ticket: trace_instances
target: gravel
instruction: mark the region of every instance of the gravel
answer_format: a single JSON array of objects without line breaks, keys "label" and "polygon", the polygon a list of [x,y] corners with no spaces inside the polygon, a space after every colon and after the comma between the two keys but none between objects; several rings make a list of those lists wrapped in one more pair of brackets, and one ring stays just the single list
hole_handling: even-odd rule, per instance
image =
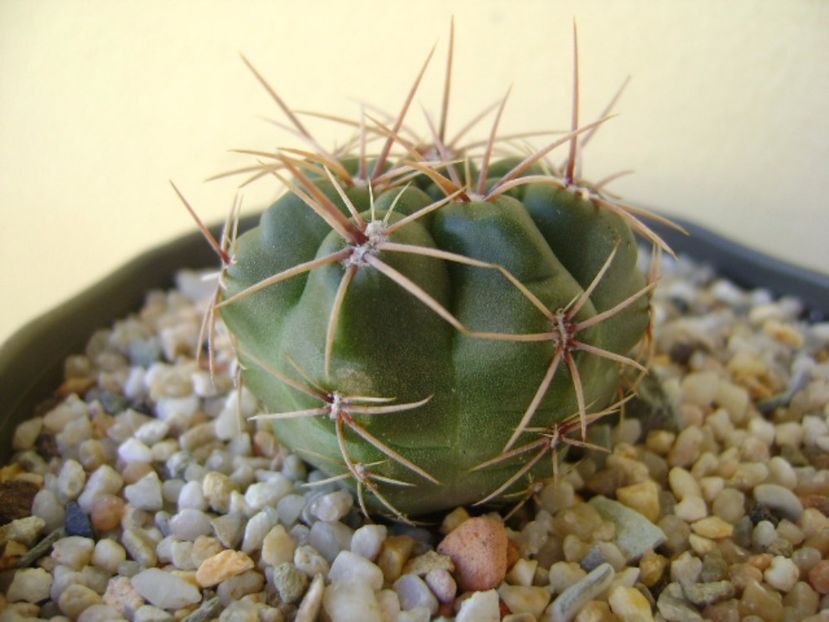
[{"label": "gravel", "polygon": [[215,379],[193,355],[208,288],[196,273],[181,273],[179,290],[150,292],[141,311],[94,335],[83,352],[66,359],[64,381],[52,402],[14,430],[12,461],[0,470],[3,515],[0,524],[0,620],[184,622],[246,620],[261,622],[355,622],[616,620],[816,622],[829,619],[829,427],[829,323],[809,323],[798,300],[742,289],[688,260],[665,259],[662,280],[653,295],[655,352],[650,367],[665,397],[661,416],[594,424],[590,440],[611,445],[610,452],[587,451],[562,468],[558,482],[538,482],[518,507],[473,517],[470,508],[455,508],[424,529],[368,522],[360,514],[354,498],[282,448],[266,423],[243,422],[258,410],[249,391],[233,387],[236,367],[228,335],[220,324],[217,329]]}]

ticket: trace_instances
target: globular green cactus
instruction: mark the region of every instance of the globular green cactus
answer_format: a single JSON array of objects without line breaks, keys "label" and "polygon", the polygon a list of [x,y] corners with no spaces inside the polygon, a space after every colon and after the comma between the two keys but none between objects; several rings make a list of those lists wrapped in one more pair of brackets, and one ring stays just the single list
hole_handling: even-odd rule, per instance
[{"label": "globular green cactus", "polygon": [[[619,406],[621,368],[645,369],[629,354],[649,328],[648,281],[637,269],[636,229],[660,248],[661,240],[636,218],[636,210],[607,198],[600,187],[586,184],[578,175],[578,149],[604,119],[579,128],[575,103],[571,131],[540,150],[493,161],[494,149],[509,147],[496,134],[505,98],[497,110],[488,141],[463,147],[444,139],[446,106],[430,141],[409,139],[402,122],[423,73],[422,69],[398,116],[386,122],[362,115],[351,149],[330,152],[321,147],[262,77],[253,70],[312,149],[255,154],[266,162],[247,169],[260,176],[273,173],[285,183],[288,191],[262,214],[259,225],[228,244],[214,243],[224,262],[216,307],[236,342],[246,384],[263,403],[280,441],[331,477],[356,487],[362,508],[401,518],[460,505],[508,499],[554,473],[557,449],[565,444],[586,444],[585,425]],[[560,169],[546,159],[555,147],[569,147],[569,156]],[[372,154],[367,147],[380,140],[383,146]]]}]

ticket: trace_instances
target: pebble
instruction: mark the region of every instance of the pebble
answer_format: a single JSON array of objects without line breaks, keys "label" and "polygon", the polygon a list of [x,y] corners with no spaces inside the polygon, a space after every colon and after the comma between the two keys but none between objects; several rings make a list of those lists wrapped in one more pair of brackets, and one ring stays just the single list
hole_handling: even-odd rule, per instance
[{"label": "pebble", "polygon": [[808,579],[810,584],[815,591],[822,595],[829,594],[829,560],[824,560],[815,564],[808,573]]},{"label": "pebble", "polygon": [[365,558],[350,551],[341,551],[332,563],[328,576],[331,582],[341,582],[358,581],[367,585],[375,591],[379,591],[383,587],[384,579],[382,570],[375,564]]},{"label": "pebble", "polygon": [[272,566],[276,566],[293,560],[297,545],[282,525],[276,524],[268,533],[263,540],[261,550],[261,559],[266,563]]},{"label": "pebble", "polygon": [[11,602],[23,601],[31,603],[38,603],[45,600],[49,597],[52,584],[52,575],[42,568],[24,568],[16,571],[11,583],[6,592],[6,598]]},{"label": "pebble", "polygon": [[103,604],[101,596],[85,585],[75,584],[69,586],[63,590],[58,599],[57,603],[61,612],[71,619],[76,620],[80,614],[93,605]]},{"label": "pebble", "polygon": [[198,588],[191,583],[172,573],[156,568],[150,568],[140,572],[131,578],[132,587],[147,601],[159,608],[174,611],[200,602],[202,597]]},{"label": "pebble", "polygon": [[769,585],[782,592],[789,592],[797,582],[800,576],[800,571],[796,564],[789,558],[777,555],[773,558],[771,563],[764,573],[764,579]]},{"label": "pebble", "polygon": [[278,518],[274,511],[262,510],[249,519],[245,526],[242,542],[241,550],[246,553],[251,553],[261,548],[265,538],[272,528],[278,524]]},{"label": "pebble", "polygon": [[129,578],[125,577],[112,577],[108,583],[103,598],[103,602],[115,609],[126,617],[132,617],[137,609],[145,604],[143,597],[134,589]]},{"label": "pebble", "polygon": [[380,607],[374,592],[369,586],[356,582],[335,582],[324,589],[322,603],[326,613],[332,622],[382,622],[382,617]]},{"label": "pebble", "polygon": [[589,504],[605,518],[616,526],[615,543],[627,560],[638,559],[647,551],[655,549],[666,540],[665,533],[643,515],[617,502],[602,496],[598,496],[591,499]]},{"label": "pebble", "polygon": [[52,547],[51,557],[56,563],[76,570],[80,570],[90,562],[95,545],[94,539],[76,536],[69,536],[60,539],[55,542]]},{"label": "pebble", "polygon": [[[245,595],[258,593],[263,590],[266,578],[259,572],[254,570],[250,570],[231,577],[220,583],[217,587],[216,592],[222,604],[226,606],[233,602],[242,599]],[[288,600],[280,591],[280,599],[284,602],[294,602]]]},{"label": "pebble", "polygon": [[616,492],[617,498],[621,503],[645,516],[648,520],[653,521],[658,520],[660,514],[659,491],[659,486],[652,480],[645,481],[618,488]]},{"label": "pebble", "polygon": [[494,589],[483,591],[476,591],[468,598],[463,601],[455,618],[455,622],[499,622],[500,618],[500,613],[498,593]]},{"label": "pebble", "polygon": [[537,586],[519,586],[503,584],[498,588],[499,596],[513,614],[528,614],[532,616],[536,619],[540,618],[551,599],[551,595],[549,590],[543,587]]},{"label": "pebble", "polygon": [[79,536],[87,538],[93,538],[94,534],[90,520],[86,513],[82,510],[77,502],[72,501],[67,504],[65,509],[64,526],[67,535],[72,536]]},{"label": "pebble", "polygon": [[583,606],[588,602],[596,598],[610,586],[615,576],[615,572],[610,564],[604,564],[594,569],[583,578],[565,589],[556,598],[545,613],[550,615],[552,620],[566,622],[573,619]]},{"label": "pebble", "polygon": [[[404,574],[394,582],[393,587],[399,598],[400,606],[402,610],[408,610],[418,608],[424,608],[432,615],[437,613],[439,605],[436,597],[430,590],[427,584],[419,576],[412,574]],[[382,579],[382,573],[379,573],[380,578]],[[332,573],[334,570],[334,566],[332,566]]]},{"label": "pebble", "polygon": [[803,506],[799,498],[790,490],[778,484],[760,484],[753,489],[753,497],[757,503],[766,507],[784,517],[794,522],[798,522],[803,514]]},{"label": "pebble", "polygon": [[205,559],[199,566],[195,576],[196,582],[202,587],[210,587],[216,585],[229,578],[254,568],[254,561],[245,553],[238,551],[226,549]]},{"label": "pebble", "polygon": [[487,517],[477,517],[465,521],[447,535],[439,545],[437,550],[452,559],[455,566],[455,578],[462,591],[485,591],[498,586],[505,577],[507,569],[507,556],[508,540],[506,531],[501,521]]},{"label": "pebble", "polygon": [[686,585],[682,585],[682,590],[685,596],[690,602],[699,607],[703,607],[717,603],[727,599],[733,598],[735,591],[734,585],[730,581],[724,580],[707,582],[695,583]]},{"label": "pebble", "polygon": [[341,522],[327,521],[317,521],[311,527],[308,537],[308,543],[312,546],[324,557],[331,563],[342,550],[350,550],[353,531]]},{"label": "pebble", "polygon": [[129,485],[124,488],[124,495],[128,502],[135,508],[153,512],[161,510],[163,506],[163,502],[161,482],[156,472],[152,471],[133,484]]},{"label": "pebble", "polygon": [[317,518],[322,521],[338,521],[349,513],[353,505],[353,497],[349,492],[342,490],[319,496],[311,503],[310,512]]},{"label": "pebble", "polygon": [[611,590],[608,596],[608,600],[611,610],[620,620],[620,622],[653,622],[653,617],[650,604],[641,592],[636,589],[631,587],[617,586]]},{"label": "pebble", "polygon": [[387,583],[393,583],[402,573],[403,568],[408,560],[415,545],[415,541],[411,536],[403,535],[388,536],[383,542],[380,552],[376,558],[376,562],[383,572],[384,578]]},{"label": "pebble", "polygon": [[351,541],[351,551],[366,558],[371,561],[375,560],[379,554],[383,543],[387,536],[388,531],[386,525],[375,525],[369,524],[356,529],[353,534]]},{"label": "pebble", "polygon": [[313,577],[312,582],[300,604],[294,622],[316,622],[320,609],[321,609],[324,595],[325,585],[324,579],[322,574],[318,574]]},{"label": "pebble", "polygon": [[697,534],[706,538],[715,539],[721,539],[730,537],[733,532],[733,526],[717,516],[712,516],[694,522],[691,525],[692,530]]},{"label": "pebble", "polygon": [[86,482],[86,474],[81,464],[74,460],[70,459],[65,462],[59,472],[57,482],[57,491],[61,500],[65,502],[76,499],[83,489]]},{"label": "pebble", "polygon": [[298,569],[291,563],[283,563],[274,568],[272,574],[272,582],[278,593],[281,600],[287,603],[293,603],[299,600],[303,595],[308,585],[308,577]]},{"label": "pebble", "polygon": [[209,535],[213,533],[213,526],[209,516],[200,510],[192,509],[183,509],[169,519],[169,533],[174,536],[182,540],[193,541],[200,536],[205,535]]},{"label": "pebble", "polygon": [[425,575],[424,580],[432,592],[441,603],[449,603],[453,601],[457,592],[457,584],[452,575],[448,570],[438,568],[430,571]]}]

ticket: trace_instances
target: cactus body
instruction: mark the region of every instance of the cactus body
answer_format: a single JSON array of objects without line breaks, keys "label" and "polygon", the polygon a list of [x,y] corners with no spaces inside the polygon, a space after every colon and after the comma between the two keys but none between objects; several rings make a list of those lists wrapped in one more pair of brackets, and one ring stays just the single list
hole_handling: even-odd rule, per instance
[{"label": "cactus body", "polygon": [[[262,400],[280,441],[335,480],[356,488],[363,507],[399,518],[466,504],[513,498],[553,473],[558,447],[584,442],[584,426],[618,400],[622,367],[642,367],[627,355],[649,327],[646,279],[637,270],[637,247],[631,227],[648,232],[630,213],[575,177],[576,139],[586,128],[577,128],[552,146],[571,144],[569,163],[562,173],[543,159],[550,147],[531,157],[490,161],[500,110],[483,156],[472,157],[456,149],[452,154],[440,135],[434,149],[415,148],[398,133],[411,95],[393,128],[374,131],[387,140],[379,154],[365,155],[365,120],[359,153],[276,153],[270,169],[285,179],[289,191],[263,213],[259,226],[237,238],[232,246],[232,261],[225,261],[219,297],[222,317],[236,342],[246,384]],[[393,165],[391,147],[398,142],[406,151]],[[298,131],[313,143],[305,128],[289,113]]]},{"label": "cactus body", "polygon": [[[475,471],[471,470],[500,454],[529,407],[552,362],[562,337],[557,327],[502,271],[421,254],[384,250],[367,252],[410,281],[448,312],[467,330],[459,330],[421,299],[367,260],[354,259],[360,245],[350,246],[295,194],[289,192],[263,214],[259,227],[237,239],[235,259],[224,280],[227,298],[288,269],[344,250],[349,256],[271,285],[222,308],[223,319],[238,339],[246,365],[245,382],[272,412],[308,411],[326,406],[325,400],[289,384],[274,371],[325,395],[395,398],[389,405],[426,402],[410,409],[381,413],[344,413],[384,445],[379,447],[345,424],[340,428],[345,450],[337,440],[337,420],[326,413],[284,418],[275,422],[277,437],[323,471],[333,474],[348,472],[347,462],[369,466],[371,473],[412,485],[376,482],[385,498],[402,513],[419,513],[478,501],[494,490],[532,457],[532,451]],[[451,202],[387,235],[383,230],[435,201],[416,186],[384,190],[375,195],[373,211],[365,187],[345,188],[345,194],[361,214],[390,243],[444,251],[503,267],[554,313],[581,297],[614,251],[613,262],[573,320],[589,319],[643,290],[644,279],[636,269],[637,246],[623,219],[570,193],[541,184],[528,184],[513,196],[504,195],[489,201]],[[640,338],[649,320],[644,296],[618,313],[581,331],[579,341],[623,356]],[[538,431],[580,411],[571,370],[562,359],[529,424],[514,448],[538,438]],[[572,351],[585,402],[591,410],[608,405],[619,386],[619,363],[588,351]],[[327,375],[325,368],[326,335],[337,295],[349,266],[355,266],[339,308]],[[348,217],[349,211],[329,180],[312,181]],[[553,335],[548,339],[524,342],[484,335]],[[437,485],[382,448],[387,446],[438,481]],[[536,479],[549,475],[552,462],[541,459],[532,471]]]}]

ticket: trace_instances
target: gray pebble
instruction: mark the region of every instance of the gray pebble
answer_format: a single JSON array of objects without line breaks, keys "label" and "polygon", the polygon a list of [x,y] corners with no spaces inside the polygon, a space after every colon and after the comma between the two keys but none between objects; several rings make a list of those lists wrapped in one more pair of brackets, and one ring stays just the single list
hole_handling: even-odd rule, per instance
[{"label": "gray pebble", "polygon": [[273,568],[272,581],[279,594],[280,599],[284,602],[289,603],[293,603],[299,600],[303,595],[308,585],[308,576],[302,572],[292,563],[283,563]]},{"label": "gray pebble", "polygon": [[182,540],[195,541],[199,536],[206,535],[210,535],[213,531],[213,527],[207,514],[199,510],[193,509],[183,509],[170,518],[169,525],[170,534]]},{"label": "gray pebble", "polygon": [[337,522],[318,521],[312,525],[308,540],[308,544],[312,545],[331,564],[341,550],[350,550],[351,546],[352,530],[344,524]]},{"label": "gray pebble", "polygon": [[803,513],[803,507],[799,498],[790,490],[777,484],[758,484],[753,491],[754,499],[760,504],[768,508],[777,514],[795,523],[799,521]]},{"label": "gray pebble", "polygon": [[590,500],[590,504],[606,519],[612,521],[616,527],[615,543],[627,561],[637,559],[649,550],[655,549],[667,539],[664,532],[641,514],[617,502],[602,496],[597,496]]},{"label": "gray pebble", "polygon": [[602,564],[594,569],[585,577],[563,591],[550,606],[551,618],[557,622],[567,622],[575,617],[585,604],[606,590],[612,582],[615,575],[613,567],[608,564]]}]

